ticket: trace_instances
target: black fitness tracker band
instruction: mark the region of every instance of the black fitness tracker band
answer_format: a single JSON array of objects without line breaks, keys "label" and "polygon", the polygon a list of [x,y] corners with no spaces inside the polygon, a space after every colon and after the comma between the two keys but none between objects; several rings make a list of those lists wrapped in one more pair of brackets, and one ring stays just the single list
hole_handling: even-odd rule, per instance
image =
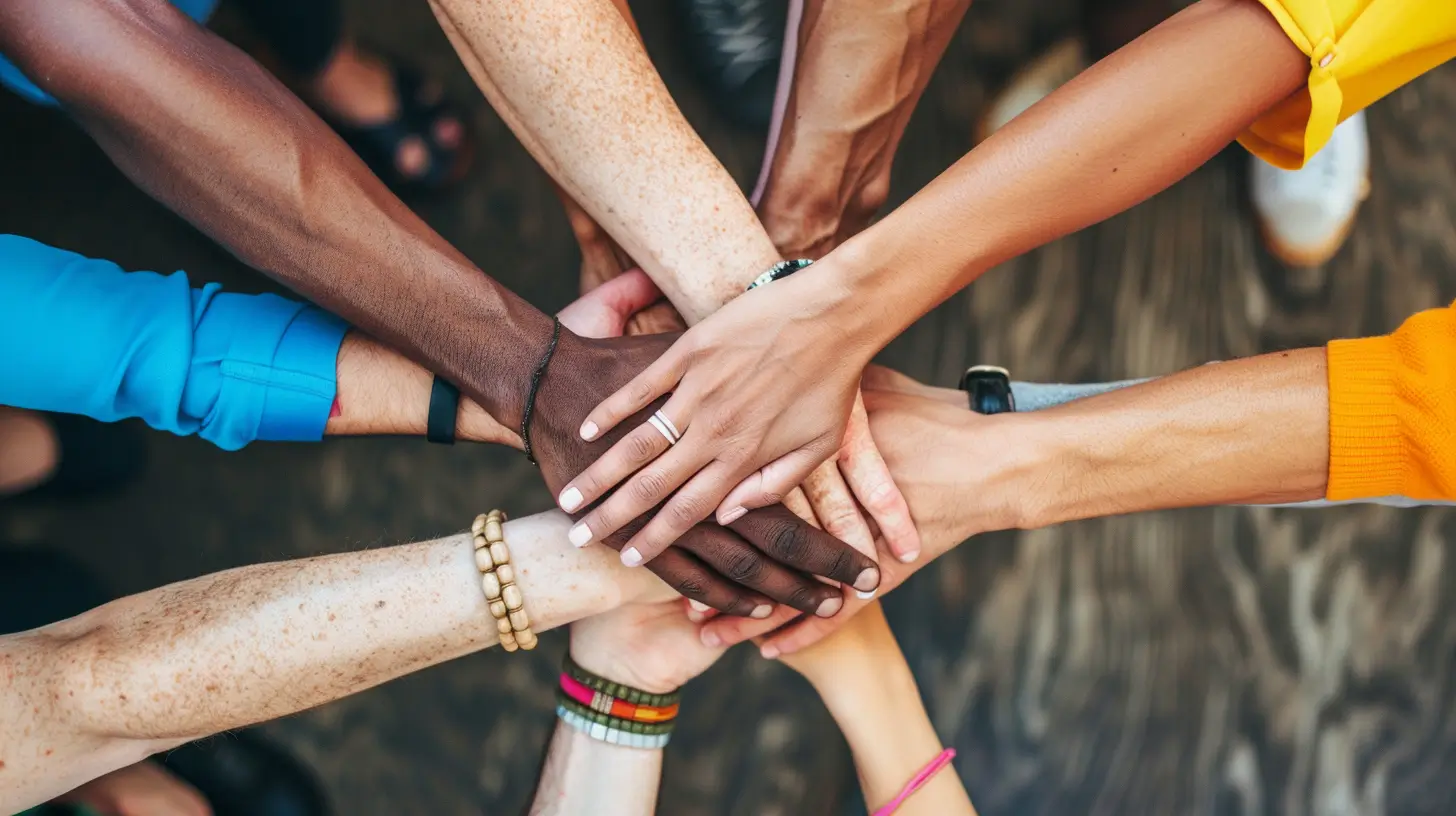
[{"label": "black fitness tracker band", "polygon": [[1015,402],[1010,383],[1009,373],[1006,369],[995,366],[977,365],[966,370],[960,382],[960,389],[967,393],[970,409],[980,414],[995,414],[1015,411]]},{"label": "black fitness tracker band", "polygon": [[433,380],[427,418],[427,440],[432,443],[452,445],[455,441],[457,418],[460,392],[454,385],[437,375]]},{"label": "black fitness tracker band", "polygon": [[745,291],[750,291],[793,274],[811,265],[813,261],[809,259],[797,259],[781,261],[757,277],[747,287]]}]

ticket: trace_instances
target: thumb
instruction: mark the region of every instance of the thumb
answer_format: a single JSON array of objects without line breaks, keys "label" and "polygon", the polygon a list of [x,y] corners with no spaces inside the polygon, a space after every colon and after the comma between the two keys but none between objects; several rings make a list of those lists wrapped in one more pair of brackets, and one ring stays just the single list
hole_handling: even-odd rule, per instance
[{"label": "thumb", "polygon": [[661,298],[661,292],[646,274],[639,269],[633,269],[603,283],[566,307],[558,314],[564,326],[584,336],[597,338],[621,336],[628,320],[635,314]]}]

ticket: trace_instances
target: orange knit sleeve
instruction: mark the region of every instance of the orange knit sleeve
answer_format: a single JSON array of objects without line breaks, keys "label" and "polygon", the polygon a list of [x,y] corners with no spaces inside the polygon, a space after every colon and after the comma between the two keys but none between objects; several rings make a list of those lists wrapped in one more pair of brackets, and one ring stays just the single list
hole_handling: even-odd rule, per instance
[{"label": "orange knit sleeve", "polygon": [[1393,334],[1365,339],[1332,341],[1327,347],[1330,423],[1330,456],[1327,498],[1333,500],[1403,496],[1418,500],[1456,499],[1456,306],[1430,310],[1412,316]]}]

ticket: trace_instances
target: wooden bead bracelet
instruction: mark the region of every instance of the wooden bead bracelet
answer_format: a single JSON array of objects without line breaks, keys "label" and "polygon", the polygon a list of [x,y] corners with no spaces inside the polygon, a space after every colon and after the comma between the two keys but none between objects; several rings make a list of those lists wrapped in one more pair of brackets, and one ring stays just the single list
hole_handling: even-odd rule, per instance
[{"label": "wooden bead bracelet", "polygon": [[510,561],[510,552],[503,535],[503,525],[507,517],[503,511],[496,509],[487,514],[476,516],[471,529],[474,547],[475,563],[481,574],[482,587],[492,616],[496,619],[500,642],[505,651],[531,650],[538,644],[538,637],[530,630],[530,619],[525,610],[522,592],[515,582],[514,568]]}]

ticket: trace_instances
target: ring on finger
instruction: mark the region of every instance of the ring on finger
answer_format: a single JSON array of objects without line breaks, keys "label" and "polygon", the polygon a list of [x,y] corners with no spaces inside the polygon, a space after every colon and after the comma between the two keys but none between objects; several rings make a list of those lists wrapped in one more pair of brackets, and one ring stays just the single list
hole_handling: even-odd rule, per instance
[{"label": "ring on finger", "polygon": [[661,410],[657,410],[647,421],[669,442],[670,446],[676,444],[681,438],[675,426]]}]

